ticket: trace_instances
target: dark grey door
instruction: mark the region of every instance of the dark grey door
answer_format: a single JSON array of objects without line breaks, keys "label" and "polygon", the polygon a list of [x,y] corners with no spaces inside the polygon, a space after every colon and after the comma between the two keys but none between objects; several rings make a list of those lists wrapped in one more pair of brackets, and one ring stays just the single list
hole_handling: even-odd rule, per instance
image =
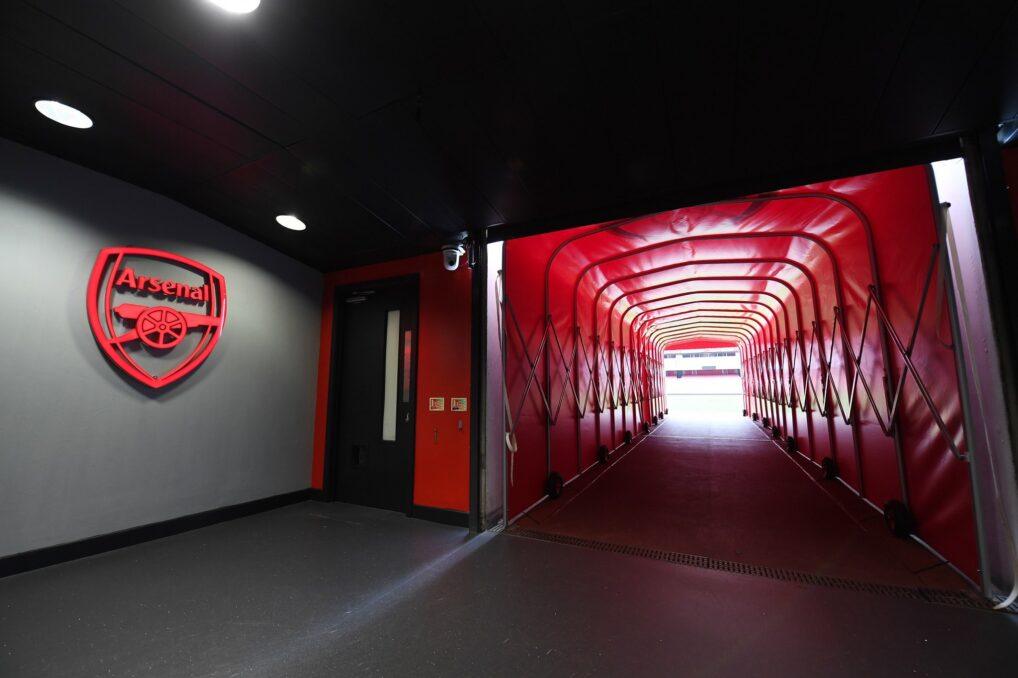
[{"label": "dark grey door", "polygon": [[337,365],[333,371],[331,457],[333,497],[338,500],[408,513],[412,503],[415,385],[418,302],[416,279],[402,279],[337,290],[334,339],[337,343],[334,349]]}]

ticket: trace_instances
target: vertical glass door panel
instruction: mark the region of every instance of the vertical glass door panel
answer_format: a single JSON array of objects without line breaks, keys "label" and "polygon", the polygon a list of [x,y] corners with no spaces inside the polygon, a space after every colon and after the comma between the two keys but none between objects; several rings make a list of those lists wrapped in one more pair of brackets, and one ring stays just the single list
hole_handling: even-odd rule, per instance
[{"label": "vertical glass door panel", "polygon": [[390,310],[387,315],[384,380],[384,397],[382,425],[382,441],[396,441],[396,435],[398,382],[399,355],[400,310]]}]

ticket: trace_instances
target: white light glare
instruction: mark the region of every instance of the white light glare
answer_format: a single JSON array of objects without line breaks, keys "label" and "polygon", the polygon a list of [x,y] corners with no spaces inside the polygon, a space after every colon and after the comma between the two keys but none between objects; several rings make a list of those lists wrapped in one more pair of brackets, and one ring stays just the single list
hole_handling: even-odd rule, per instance
[{"label": "white light glare", "polygon": [[288,229],[296,231],[302,231],[306,229],[305,223],[293,215],[280,215],[276,217],[277,223]]},{"label": "white light glare", "polygon": [[50,100],[40,100],[35,102],[36,109],[44,116],[58,123],[71,127],[81,129],[87,129],[93,127],[93,122],[87,115],[76,109],[56,101]]},{"label": "white light glare", "polygon": [[260,4],[260,0],[208,0],[212,3],[229,12],[238,14],[249,13],[257,9]]}]

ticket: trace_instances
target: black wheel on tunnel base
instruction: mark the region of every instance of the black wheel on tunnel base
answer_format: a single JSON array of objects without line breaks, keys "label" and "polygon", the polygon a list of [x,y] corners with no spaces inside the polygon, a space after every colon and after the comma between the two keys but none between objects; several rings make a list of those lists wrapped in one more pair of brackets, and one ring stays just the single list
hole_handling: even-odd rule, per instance
[{"label": "black wheel on tunnel base", "polygon": [[761,421],[762,425],[766,428],[769,428],[771,424],[770,423],[769,417],[763,417]]},{"label": "black wheel on tunnel base", "polygon": [[631,431],[626,430],[623,435],[623,440],[625,444],[628,444],[632,442],[632,436],[633,438]]},{"label": "black wheel on tunnel base", "polygon": [[644,434],[649,433],[650,427],[649,423],[645,421],[641,424],[641,429]]},{"label": "black wheel on tunnel base", "polygon": [[759,418],[758,414],[754,412],[752,415],[752,421],[754,421],[754,422],[759,420]]},{"label": "black wheel on tunnel base", "polygon": [[748,410],[744,409],[742,411],[742,416],[748,416]]},{"label": "black wheel on tunnel base", "polygon": [[658,416],[659,420],[663,420],[665,416],[664,412],[659,412]]},{"label": "black wheel on tunnel base", "polygon": [[780,428],[776,425],[775,425],[771,427],[771,431],[773,438],[777,439],[781,437],[781,433]]},{"label": "black wheel on tunnel base", "polygon": [[797,440],[792,436],[787,436],[786,441],[787,449],[789,453],[794,453],[798,451]]},{"label": "black wheel on tunnel base", "polygon": [[651,420],[652,425],[656,426],[657,425],[659,421],[657,415],[653,415],[652,418],[652,422]]},{"label": "black wheel on tunnel base", "polygon": [[822,475],[825,480],[835,480],[839,474],[837,464],[835,460],[829,457],[825,457],[821,462]]},{"label": "black wheel on tunnel base", "polygon": [[563,491],[564,483],[561,475],[556,472],[552,472],[547,478],[546,487],[546,491],[550,498],[554,500],[560,497]]},{"label": "black wheel on tunnel base", "polygon": [[905,539],[916,530],[916,523],[915,519],[903,502],[896,500],[891,500],[886,503],[884,507],[884,515],[885,523],[892,534],[901,539]]},{"label": "black wheel on tunnel base", "polygon": [[667,415],[668,413],[669,415],[669,410],[670,409],[666,408],[664,413]]},{"label": "black wheel on tunnel base", "polygon": [[603,444],[599,446],[597,453],[597,459],[599,463],[604,464],[608,462],[610,453],[608,447]]}]

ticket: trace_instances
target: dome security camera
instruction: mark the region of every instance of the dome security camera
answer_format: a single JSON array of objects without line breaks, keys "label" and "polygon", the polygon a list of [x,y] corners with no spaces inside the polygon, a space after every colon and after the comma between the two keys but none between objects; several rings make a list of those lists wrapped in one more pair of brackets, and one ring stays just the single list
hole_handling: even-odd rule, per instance
[{"label": "dome security camera", "polygon": [[443,262],[444,268],[449,271],[454,271],[458,268],[460,259],[465,253],[465,248],[463,244],[457,243],[444,245],[442,248]]}]

